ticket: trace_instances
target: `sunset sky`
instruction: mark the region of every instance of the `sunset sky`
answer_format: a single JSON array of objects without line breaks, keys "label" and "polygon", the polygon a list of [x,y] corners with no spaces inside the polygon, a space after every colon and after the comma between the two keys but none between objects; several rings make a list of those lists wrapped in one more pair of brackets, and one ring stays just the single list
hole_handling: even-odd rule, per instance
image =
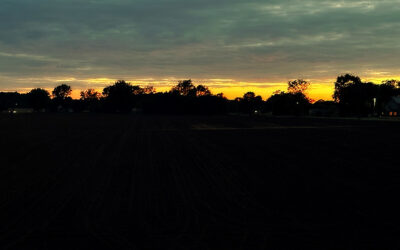
[{"label": "sunset sky", "polygon": [[167,90],[179,80],[191,78],[195,84],[204,84],[210,87],[214,93],[223,92],[230,98],[241,96],[245,92],[251,90],[266,98],[275,90],[286,90],[287,81],[299,78],[305,79],[311,82],[310,96],[315,99],[330,99],[333,91],[333,83],[339,74],[350,73],[358,75],[363,79],[378,83],[385,79],[400,79],[400,0],[342,1],[307,0],[137,0],[0,0],[0,91],[16,91],[25,92],[35,87],[51,88],[64,82],[72,86],[76,98],[79,90],[90,88],[100,89],[118,79],[124,79],[134,84],[155,86],[158,91]]}]

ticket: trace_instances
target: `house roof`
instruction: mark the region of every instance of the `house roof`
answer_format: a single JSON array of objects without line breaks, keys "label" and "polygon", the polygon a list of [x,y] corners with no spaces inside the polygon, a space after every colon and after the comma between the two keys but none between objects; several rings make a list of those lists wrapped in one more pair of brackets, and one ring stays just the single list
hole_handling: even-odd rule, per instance
[{"label": "house roof", "polygon": [[392,99],[392,101],[396,103],[396,104],[400,104],[400,96],[393,96]]},{"label": "house roof", "polygon": [[392,111],[400,111],[400,96],[393,96],[389,102],[385,105],[385,110],[389,112]]}]

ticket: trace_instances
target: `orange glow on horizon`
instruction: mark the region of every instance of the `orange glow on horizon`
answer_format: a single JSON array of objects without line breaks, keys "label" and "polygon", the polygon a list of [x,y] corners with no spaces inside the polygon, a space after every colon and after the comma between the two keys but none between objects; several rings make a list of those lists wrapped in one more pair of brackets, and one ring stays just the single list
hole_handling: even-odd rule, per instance
[{"label": "orange glow on horizon", "polygon": [[[223,93],[229,99],[233,99],[237,97],[242,97],[245,93],[250,91],[258,95],[262,96],[263,100],[268,99],[276,90],[287,91],[287,81],[269,82],[242,82],[231,79],[192,79],[195,86],[201,84],[209,87],[213,94]],[[74,99],[79,99],[81,91],[91,88],[101,93],[104,87],[112,84],[117,80],[105,77],[99,78],[91,78],[81,79],[64,77],[62,78],[45,78],[25,79],[18,80],[35,83],[32,87],[27,87],[15,89],[0,89],[0,91],[17,91],[21,93],[26,93],[34,88],[43,86],[51,94],[53,88],[48,86],[54,86],[65,83],[71,86],[73,90],[71,96]],[[334,88],[335,77],[320,79],[304,79],[311,83],[310,87],[306,94],[310,98],[316,101],[320,99],[327,100],[332,100],[332,96]],[[172,86],[176,85],[179,79],[175,78],[154,79],[154,78],[147,77],[140,79],[125,79],[133,85],[148,86],[154,86],[157,92],[162,92],[169,91]],[[377,73],[371,74],[367,77],[360,76],[364,82],[373,82],[377,84],[389,79],[400,79],[400,76],[391,76],[387,75],[383,77]],[[73,87],[78,85],[81,87]]]},{"label": "orange glow on horizon", "polygon": [[[270,87],[272,88],[258,87],[226,87],[220,88],[222,87],[215,88],[210,86],[209,88],[213,94],[223,93],[227,98],[232,100],[238,97],[242,97],[247,92],[253,92],[257,95],[259,95],[264,99],[262,100],[266,100],[277,90],[287,91],[283,88],[276,88]],[[333,86],[323,86],[313,89],[311,89],[306,93],[308,97],[316,101],[321,99],[326,100],[332,100]],[[80,93],[83,89],[81,90],[73,89],[71,96],[74,99],[80,99]],[[155,87],[157,92],[165,92],[169,91],[172,87]],[[103,88],[94,88],[97,92],[102,93]]]},{"label": "orange glow on horizon", "polygon": [[[193,84],[197,85],[201,84],[209,87],[209,88],[213,94],[223,93],[228,99],[234,99],[237,97],[242,97],[247,92],[253,92],[257,95],[261,96],[265,101],[277,90],[287,91],[287,82],[273,83],[263,83],[239,82],[229,79],[210,79],[212,80],[197,81],[193,79]],[[310,89],[306,92],[307,96],[316,101],[320,99],[328,100],[332,100],[333,88],[333,83],[328,85],[324,83],[318,84],[313,84],[311,81]],[[157,92],[167,92],[180,80],[172,79],[164,79],[160,81],[154,81],[147,79],[141,80],[125,80],[133,85],[148,86],[154,86]],[[100,78],[98,79],[90,79],[86,82],[88,87],[86,89],[92,88],[101,93],[104,87],[113,84],[115,80],[104,78]],[[72,98],[76,99],[80,99],[80,92],[85,89],[73,90],[72,93]]]}]

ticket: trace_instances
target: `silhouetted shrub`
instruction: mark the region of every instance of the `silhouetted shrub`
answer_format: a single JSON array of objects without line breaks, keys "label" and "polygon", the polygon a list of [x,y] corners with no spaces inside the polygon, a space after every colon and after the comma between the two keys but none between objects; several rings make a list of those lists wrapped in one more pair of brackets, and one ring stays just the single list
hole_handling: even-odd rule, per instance
[{"label": "silhouetted shrub", "polygon": [[271,96],[266,102],[266,110],[270,111],[274,115],[307,115],[310,107],[310,102],[308,98],[302,93],[290,93],[280,92]]},{"label": "silhouetted shrub", "polygon": [[28,94],[28,100],[30,107],[31,107],[36,111],[43,110],[47,109],[50,102],[50,95],[48,91],[40,88],[35,88],[37,89],[32,89]]},{"label": "silhouetted shrub", "polygon": [[28,97],[27,94],[22,94],[15,92],[0,92],[0,111],[5,111],[9,109],[16,108],[25,108],[29,107]]}]

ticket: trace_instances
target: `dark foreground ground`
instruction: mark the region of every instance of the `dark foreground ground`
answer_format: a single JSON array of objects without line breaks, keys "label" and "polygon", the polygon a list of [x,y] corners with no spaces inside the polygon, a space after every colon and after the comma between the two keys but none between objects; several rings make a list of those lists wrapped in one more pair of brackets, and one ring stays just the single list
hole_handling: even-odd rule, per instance
[{"label": "dark foreground ground", "polygon": [[0,115],[0,249],[320,249],[399,249],[400,226],[396,217],[399,212],[400,122],[390,122],[300,118],[197,117],[143,116],[79,114],[35,114],[16,116]]}]

